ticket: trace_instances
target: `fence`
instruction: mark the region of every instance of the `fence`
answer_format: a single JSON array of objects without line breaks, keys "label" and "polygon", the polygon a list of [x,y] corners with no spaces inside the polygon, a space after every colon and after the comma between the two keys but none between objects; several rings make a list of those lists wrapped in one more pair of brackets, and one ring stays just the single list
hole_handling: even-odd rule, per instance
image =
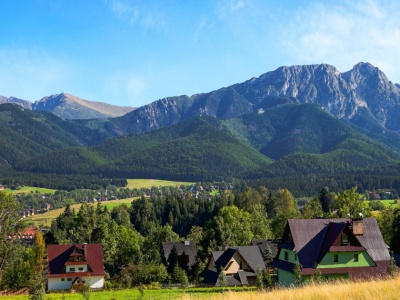
[{"label": "fence", "polygon": [[11,296],[24,295],[28,295],[29,293],[28,288],[22,288],[18,290],[11,289],[1,290],[0,292],[0,296]]}]

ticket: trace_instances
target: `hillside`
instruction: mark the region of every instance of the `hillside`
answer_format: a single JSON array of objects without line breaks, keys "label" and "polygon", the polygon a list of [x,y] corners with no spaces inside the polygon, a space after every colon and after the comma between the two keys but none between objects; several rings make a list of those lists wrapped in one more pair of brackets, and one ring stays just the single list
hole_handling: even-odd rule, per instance
[{"label": "hillside", "polygon": [[37,172],[69,174],[95,174],[99,173],[111,177],[125,177],[130,178],[134,177],[170,179],[201,180],[234,177],[243,172],[265,166],[271,162],[268,158],[259,153],[254,149],[217,128],[218,122],[215,118],[194,118],[173,126],[142,135],[133,135],[126,137],[116,138],[92,148],[77,148],[62,150],[40,156],[19,164],[19,170]]},{"label": "hillside", "polygon": [[143,134],[137,134],[111,139],[90,148],[67,148],[33,158],[17,164],[20,171],[67,174],[101,174],[108,177],[143,178],[155,178],[177,180],[205,180],[241,177],[254,179],[259,178],[294,177],[313,175],[336,175],[357,172],[372,174],[370,170],[377,167],[390,166],[400,161],[399,152],[387,147],[365,135],[345,122],[337,119],[313,104],[293,104],[289,103],[263,109],[261,113],[251,113],[238,118],[223,120],[206,116],[189,119],[178,124]]},{"label": "hillside", "polygon": [[47,112],[31,111],[14,104],[2,104],[0,107],[0,132],[2,137],[0,141],[0,159],[7,161],[9,165],[14,165],[17,163],[36,156],[45,153],[58,149],[74,146],[86,146],[96,143],[103,138],[99,132],[69,121],[63,120],[56,116]]}]

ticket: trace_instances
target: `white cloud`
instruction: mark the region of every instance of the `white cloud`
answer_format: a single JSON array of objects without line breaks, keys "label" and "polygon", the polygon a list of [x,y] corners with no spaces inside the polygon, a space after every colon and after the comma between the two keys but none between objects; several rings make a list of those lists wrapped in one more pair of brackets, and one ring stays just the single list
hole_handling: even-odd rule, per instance
[{"label": "white cloud", "polygon": [[72,72],[72,68],[71,64],[56,58],[50,56],[45,53],[38,50],[8,49],[0,49],[0,79],[0,94],[4,96],[13,96],[32,101],[37,100],[48,94],[49,91],[58,92],[62,92],[61,88]]},{"label": "white cloud", "polygon": [[138,76],[134,75],[131,75],[126,82],[126,91],[129,103],[137,103],[141,96],[143,92],[147,89],[148,85],[147,80],[143,77]]},{"label": "white cloud", "polygon": [[139,24],[142,28],[146,29],[153,28],[163,28],[166,23],[164,15],[161,9],[160,10],[158,5],[154,5],[151,0],[143,1],[138,1],[116,0],[106,0],[105,4],[110,7],[111,11],[117,15],[118,17],[126,19],[131,25]]},{"label": "white cloud", "polygon": [[332,4],[316,4],[297,11],[289,12],[285,18],[285,22],[278,21],[280,43],[289,63],[294,64],[317,63],[329,63],[334,65],[341,71],[347,71],[355,64],[361,61],[367,61],[378,67],[387,74],[390,80],[400,82],[400,55],[400,17],[400,6],[397,2],[368,0],[370,1],[342,2],[336,2]]},{"label": "white cloud", "polygon": [[118,100],[121,102],[126,102],[125,105],[138,106],[138,103],[142,103],[144,95],[148,88],[148,83],[147,79],[142,76],[137,75],[132,73],[121,72],[121,73],[112,74],[103,85],[103,90],[104,94],[108,95],[115,98],[115,94],[124,98]]},{"label": "white cloud", "polygon": [[217,3],[217,14],[219,18],[224,19],[228,17],[231,14],[240,10],[245,7],[245,5],[244,1],[240,0],[241,1],[231,0],[224,0]]},{"label": "white cloud", "polygon": [[232,2],[230,6],[231,11],[235,11],[240,9],[244,7],[245,5],[246,4],[242,1],[238,1],[236,2]]}]

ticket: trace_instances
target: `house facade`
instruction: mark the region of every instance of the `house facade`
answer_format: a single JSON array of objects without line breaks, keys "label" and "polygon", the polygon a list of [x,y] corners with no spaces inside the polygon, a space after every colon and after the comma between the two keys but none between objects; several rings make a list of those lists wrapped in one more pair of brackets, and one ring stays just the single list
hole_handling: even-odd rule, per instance
[{"label": "house facade", "polygon": [[278,269],[278,281],[281,285],[289,286],[295,282],[294,267],[300,264],[302,279],[307,280],[316,273],[326,279],[353,278],[365,278],[385,275],[390,259],[388,248],[384,241],[375,218],[367,218],[365,219],[308,219],[288,220],[277,256],[271,265]]},{"label": "house facade", "polygon": [[252,246],[248,246],[230,247],[221,251],[214,251],[210,256],[205,271],[203,271],[202,276],[204,278],[203,283],[208,285],[219,286],[219,278],[222,272],[226,275],[226,282],[228,286],[239,286],[256,285],[256,274],[258,267],[262,272],[266,269],[260,248],[256,245]]},{"label": "house facade", "polygon": [[88,281],[91,288],[102,288],[104,285],[104,279],[105,275],[102,251],[102,244],[72,244],[70,245],[47,245],[47,254],[49,267],[49,271],[47,275],[48,285],[48,290],[64,290],[77,289]]}]

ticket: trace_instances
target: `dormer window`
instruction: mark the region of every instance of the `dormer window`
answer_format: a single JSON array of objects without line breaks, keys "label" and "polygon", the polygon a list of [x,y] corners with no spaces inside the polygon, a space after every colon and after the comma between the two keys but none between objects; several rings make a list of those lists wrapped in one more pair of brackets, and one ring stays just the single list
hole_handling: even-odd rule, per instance
[{"label": "dormer window", "polygon": [[343,233],[342,236],[342,244],[348,244],[349,242],[349,238],[347,234]]}]

